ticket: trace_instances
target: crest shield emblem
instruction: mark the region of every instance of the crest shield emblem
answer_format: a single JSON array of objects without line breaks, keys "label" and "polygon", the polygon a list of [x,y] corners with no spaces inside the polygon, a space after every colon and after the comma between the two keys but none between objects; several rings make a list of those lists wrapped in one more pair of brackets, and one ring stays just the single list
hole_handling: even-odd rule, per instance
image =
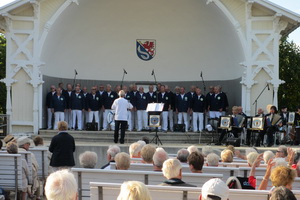
[{"label": "crest shield emblem", "polygon": [[137,39],[136,42],[136,50],[137,56],[141,59],[145,61],[149,61],[150,60],[155,56],[156,50],[156,40],[152,39]]}]

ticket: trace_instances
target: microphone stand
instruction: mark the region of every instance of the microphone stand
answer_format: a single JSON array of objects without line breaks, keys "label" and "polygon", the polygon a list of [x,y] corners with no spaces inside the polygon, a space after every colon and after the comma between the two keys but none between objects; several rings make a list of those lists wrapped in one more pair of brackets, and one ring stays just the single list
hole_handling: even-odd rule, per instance
[{"label": "microphone stand", "polygon": [[123,69],[123,75],[121,83],[121,87],[120,85],[121,89],[124,89],[122,88],[125,75],[126,74],[128,73],[124,70],[126,69]]},{"label": "microphone stand", "polygon": [[204,91],[204,95],[206,95],[206,87],[204,79],[202,74],[202,70],[200,76],[201,77]]},{"label": "microphone stand", "polygon": [[269,84],[267,84],[263,89],[256,99],[252,105],[255,105],[255,114],[257,114],[257,104],[258,100],[265,90],[267,87],[269,91]]},{"label": "microphone stand", "polygon": [[73,81],[73,87],[74,89],[77,73],[78,75],[76,68],[75,70],[75,75]]},{"label": "microphone stand", "polygon": [[156,98],[156,103],[158,103],[158,88],[157,81],[154,69],[153,68],[152,74],[154,77],[156,88],[156,93],[157,91]]}]

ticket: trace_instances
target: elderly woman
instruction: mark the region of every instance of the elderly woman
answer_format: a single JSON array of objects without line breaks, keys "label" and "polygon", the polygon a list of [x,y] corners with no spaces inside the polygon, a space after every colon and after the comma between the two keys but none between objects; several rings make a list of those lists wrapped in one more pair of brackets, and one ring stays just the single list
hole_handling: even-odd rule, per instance
[{"label": "elderly woman", "polygon": [[274,158],[275,156],[273,152],[271,151],[265,151],[263,154],[263,159],[265,164],[267,164],[269,160]]},{"label": "elderly woman", "polygon": [[215,153],[212,153],[208,154],[206,158],[207,162],[206,165],[209,166],[213,167],[217,167],[219,164],[220,157],[216,154]]},{"label": "elderly woman", "polygon": [[275,157],[278,158],[286,158],[288,155],[287,147],[283,145],[279,146],[276,152],[276,153]]},{"label": "elderly woman", "polygon": [[95,166],[97,163],[98,157],[96,153],[94,152],[89,151],[85,151],[85,152],[79,155],[79,157],[80,165],[84,168],[95,168]]},{"label": "elderly woman", "polygon": [[221,154],[221,161],[225,163],[229,163],[233,162],[233,152],[230,150],[226,149],[222,151]]},{"label": "elderly woman", "polygon": [[124,182],[121,186],[121,190],[117,200],[151,200],[151,197],[148,189],[145,185],[144,183],[137,181],[127,181],[129,182]]},{"label": "elderly woman", "polygon": [[[25,159],[22,159],[22,187],[21,192],[22,190],[21,198],[22,200],[26,200],[27,198],[28,187],[29,171],[27,163]],[[6,144],[7,152],[10,154],[16,154],[18,153],[18,149],[17,144],[13,142],[10,142]],[[33,196],[30,194],[29,192],[29,196]]]}]

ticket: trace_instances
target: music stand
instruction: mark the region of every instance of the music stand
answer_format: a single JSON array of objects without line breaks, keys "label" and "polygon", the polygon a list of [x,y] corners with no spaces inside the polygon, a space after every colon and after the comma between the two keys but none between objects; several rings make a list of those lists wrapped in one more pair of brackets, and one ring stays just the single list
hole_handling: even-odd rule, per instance
[{"label": "music stand", "polygon": [[158,127],[160,127],[160,115],[163,110],[164,104],[165,103],[149,103],[147,106],[146,112],[148,112],[148,121],[149,127],[155,128],[155,135],[151,141],[149,142],[151,143],[155,141],[155,144],[159,145],[159,142],[162,146],[163,145],[160,139],[159,140],[158,131]]}]

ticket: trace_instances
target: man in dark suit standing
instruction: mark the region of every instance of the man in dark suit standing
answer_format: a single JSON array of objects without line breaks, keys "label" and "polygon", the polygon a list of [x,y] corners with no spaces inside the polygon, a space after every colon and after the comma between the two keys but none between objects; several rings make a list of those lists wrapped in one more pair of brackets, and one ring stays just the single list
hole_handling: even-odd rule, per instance
[{"label": "man in dark suit standing", "polygon": [[61,88],[57,88],[57,92],[56,93],[52,98],[51,102],[52,114],[53,112],[55,116],[54,129],[55,130],[57,130],[57,125],[59,121],[64,121],[64,113],[66,109],[66,100],[64,96],[63,97]]},{"label": "man in dark suit standing", "polygon": [[215,86],[214,89],[214,95],[210,100],[208,110],[209,108],[210,114],[210,118],[220,118],[218,117],[222,116],[223,108],[224,108],[226,104],[223,94],[220,93],[220,88],[219,86]]},{"label": "man in dark suit standing", "polygon": [[144,89],[143,87],[139,87],[139,91],[137,95],[136,96],[136,102],[137,116],[138,122],[137,131],[142,131],[142,129],[148,129],[148,116],[146,111],[147,107],[149,101],[148,96],[145,92],[144,94]]},{"label": "man in dark suit standing", "polygon": [[75,143],[74,139],[71,135],[66,132],[68,128],[68,124],[64,121],[60,121],[59,123],[58,121],[58,127],[59,133],[55,136],[52,139],[49,147],[49,151],[53,154],[52,155],[50,162],[50,166],[52,166],[54,171],[57,171],[66,168],[70,168],[74,166],[75,166],[75,162],[73,153],[75,152]]},{"label": "man in dark suit standing", "polygon": [[162,85],[160,87],[160,92],[158,94],[158,103],[164,103],[164,105],[162,113],[162,130],[163,132],[167,132],[168,124],[168,112],[171,108],[170,99],[169,94],[165,92],[165,87],[166,86]]},{"label": "man in dark suit standing", "polygon": [[72,125],[73,125],[72,129],[75,129],[76,121],[76,117],[77,119],[77,130],[82,130],[82,112],[84,111],[85,105],[84,96],[82,92],[81,91],[79,86],[76,86],[75,91],[76,92],[71,94],[70,107],[72,111]]},{"label": "man in dark suit standing", "polygon": [[111,107],[114,101],[114,100],[118,98],[118,94],[115,92],[111,90],[111,85],[109,84],[107,84],[105,93],[104,91],[103,94],[103,103],[102,108],[104,111],[103,128],[103,130],[108,130],[108,129],[110,126],[112,130],[114,130],[114,126],[111,126],[109,123],[108,125],[107,117],[109,113],[110,112],[112,111]]},{"label": "man in dark suit standing", "polygon": [[204,116],[206,105],[206,101],[205,96],[201,94],[201,90],[200,88],[196,88],[196,95],[192,98],[191,103],[191,110],[193,113],[193,131],[196,132],[202,132],[204,127]]},{"label": "man in dark suit standing", "polygon": [[54,85],[51,85],[50,89],[51,91],[47,93],[46,100],[47,116],[47,128],[48,130],[52,129],[52,120],[53,116],[51,104],[52,98],[54,96],[56,89]]},{"label": "man in dark suit standing", "polygon": [[68,124],[68,126],[69,130],[72,126],[73,128],[72,123],[72,112],[70,106],[71,94],[72,96],[73,91],[73,87],[69,82],[67,85],[67,90],[64,90],[62,93],[63,96],[65,96],[66,102],[66,106],[67,108],[65,112],[65,120]]},{"label": "man in dark suit standing", "polygon": [[188,116],[190,112],[190,106],[191,96],[185,93],[185,88],[183,87],[180,88],[180,93],[176,98],[176,104],[175,102],[176,108],[176,112],[178,115],[178,124],[185,124],[185,131],[187,132],[189,127],[189,123]]},{"label": "man in dark suit standing", "polygon": [[98,124],[98,130],[100,129],[99,125],[99,111],[102,106],[101,98],[99,93],[96,93],[96,86],[93,86],[91,89],[91,93],[87,94],[86,101],[86,105],[89,115],[88,119],[90,120],[87,122],[92,123],[93,121],[94,118],[96,123]]}]

